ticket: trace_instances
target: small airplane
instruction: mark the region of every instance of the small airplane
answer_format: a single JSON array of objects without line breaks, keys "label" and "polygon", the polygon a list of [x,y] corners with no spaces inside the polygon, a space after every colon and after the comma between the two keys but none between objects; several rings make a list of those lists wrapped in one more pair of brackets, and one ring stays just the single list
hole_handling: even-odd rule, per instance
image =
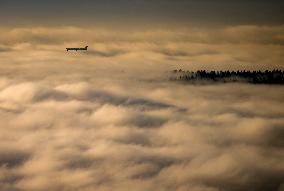
[{"label": "small airplane", "polygon": [[73,51],[71,50],[78,51],[87,51],[88,47],[88,46],[83,47],[85,48],[66,48],[67,51],[70,51],[68,50]]}]

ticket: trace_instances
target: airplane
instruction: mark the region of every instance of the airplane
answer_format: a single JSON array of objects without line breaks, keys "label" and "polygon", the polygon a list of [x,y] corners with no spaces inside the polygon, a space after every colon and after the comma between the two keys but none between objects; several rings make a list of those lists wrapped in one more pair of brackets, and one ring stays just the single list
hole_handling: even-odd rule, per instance
[{"label": "airplane", "polygon": [[76,51],[80,50],[83,51],[87,51],[88,47],[88,46],[83,47],[85,48],[66,48],[67,51],[71,50],[69,51],[73,50]]}]

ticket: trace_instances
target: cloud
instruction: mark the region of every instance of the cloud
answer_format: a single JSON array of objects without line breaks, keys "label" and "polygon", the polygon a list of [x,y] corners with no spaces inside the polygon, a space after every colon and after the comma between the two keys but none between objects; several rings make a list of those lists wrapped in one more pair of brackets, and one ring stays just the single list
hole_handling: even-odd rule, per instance
[{"label": "cloud", "polygon": [[[192,27],[180,28],[132,29],[128,31],[122,28],[107,29],[91,27],[32,27],[15,28],[1,27],[0,32],[8,35],[0,38],[1,62],[6,63],[5,68],[11,60],[19,65],[24,65],[33,62],[39,65],[48,59],[53,62],[79,62],[83,59],[89,63],[96,63],[96,67],[101,68],[105,67],[124,70],[130,68],[134,68],[139,71],[151,68],[151,63],[163,63],[156,69],[165,70],[169,68],[174,69],[181,67],[184,69],[196,70],[201,69],[226,69],[240,69],[245,68],[253,70],[266,69],[283,68],[283,56],[282,52],[283,46],[283,25],[270,26],[250,25],[238,25],[234,26],[224,26],[203,28]],[[83,53],[79,52],[66,52],[65,47],[85,47],[86,45],[90,46],[88,52]]]},{"label": "cloud", "polygon": [[10,168],[16,167],[21,165],[27,160],[28,160],[30,154],[20,151],[14,150],[16,151],[10,150],[6,151],[1,151],[0,165],[5,167]]},{"label": "cloud", "polygon": [[92,51],[88,51],[87,54],[90,55],[104,57],[113,57],[118,56],[122,54],[124,54],[124,52],[119,50],[102,51],[98,50],[90,50]]},{"label": "cloud", "polygon": [[80,99],[95,100],[98,102],[103,103],[110,103],[115,105],[134,106],[141,107],[145,109],[149,108],[153,109],[168,108],[172,107],[177,109],[181,109],[182,110],[184,108],[179,108],[172,105],[171,105],[157,101],[136,97],[132,97],[114,94],[113,93],[102,90],[97,90],[91,87],[84,83],[78,83],[76,84],[67,84],[60,86],[59,85],[56,89],[61,91],[65,93],[70,93]]},{"label": "cloud", "polygon": [[8,52],[13,50],[9,47],[7,46],[0,46],[0,53],[3,52]]},{"label": "cloud", "polygon": [[[137,89],[137,85],[142,83],[125,81],[107,87],[85,81],[73,83],[64,83],[22,82],[3,80],[3,87],[0,92],[1,102],[8,109],[13,109],[13,103],[22,109],[17,112],[1,112],[0,187],[4,190],[114,190],[123,190],[127,189],[138,190],[223,190],[234,191],[251,189],[260,190],[281,190],[283,186],[283,171],[284,167],[281,152],[283,145],[283,113],[281,109],[283,97],[273,92],[282,92],[282,86],[257,86],[242,84],[211,85],[203,86],[185,85],[160,82],[143,82],[143,87]],[[126,94],[124,88],[129,90]],[[239,114],[243,112],[251,114]],[[181,110],[176,108],[186,108]]]},{"label": "cloud", "polygon": [[[135,190],[139,191],[152,190],[164,191],[171,190],[215,191],[220,190],[230,191],[249,190],[283,190],[284,165],[283,161],[283,129],[284,121],[283,102],[284,92],[282,86],[235,84],[186,85],[169,81],[167,74],[173,69],[200,69],[269,68],[283,68],[282,33],[282,26],[234,26],[225,28],[206,29],[198,28],[176,30],[116,31],[90,28],[60,27],[0,29],[9,37],[0,37],[1,47],[10,47],[13,51],[1,52],[0,67],[0,190],[8,191],[48,191]],[[90,53],[66,53],[65,46],[80,46],[86,44],[90,46]]]},{"label": "cloud", "polygon": [[[91,27],[71,27],[73,26],[65,27],[35,27],[31,28],[27,27],[21,28],[14,28],[2,27],[0,30],[8,34],[10,38],[0,38],[0,44],[10,44],[29,43],[35,45],[49,45],[56,44],[58,45],[67,43],[72,44],[80,42],[88,42],[92,44],[97,43],[106,43],[115,45],[115,43],[139,43],[144,42],[153,43],[176,42],[183,43],[181,42],[190,43],[212,43],[216,44],[225,43],[243,43],[270,44],[283,45],[283,26],[281,25],[270,26],[252,25],[235,25],[237,26],[202,28],[191,27],[175,29],[167,30],[163,28],[158,28],[154,30],[150,29],[144,29],[134,30],[132,29],[130,33],[124,29],[116,28],[116,30]],[[79,34],[85,34],[82,36]]]},{"label": "cloud", "polygon": [[41,100],[53,98],[56,99],[65,99],[66,95],[63,93],[57,92],[53,90],[45,89],[45,88],[32,83],[24,83],[22,84],[18,84],[13,86],[13,85],[1,91],[0,98],[0,99],[4,100],[8,100],[18,102],[28,102]]}]

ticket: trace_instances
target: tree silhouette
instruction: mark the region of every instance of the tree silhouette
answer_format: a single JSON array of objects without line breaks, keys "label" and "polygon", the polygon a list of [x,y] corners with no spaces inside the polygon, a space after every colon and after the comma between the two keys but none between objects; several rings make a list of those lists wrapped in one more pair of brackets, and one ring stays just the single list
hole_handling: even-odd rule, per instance
[{"label": "tree silhouette", "polygon": [[247,70],[239,71],[211,71],[199,70],[195,72],[189,71],[185,71],[181,69],[177,70],[172,71],[174,75],[175,76],[170,79],[175,80],[190,82],[206,81],[211,82],[209,81],[216,82],[221,82],[225,83],[230,82],[244,82],[256,84],[284,84],[284,71],[279,70],[275,70],[269,71],[270,70],[261,71],[245,71]]}]

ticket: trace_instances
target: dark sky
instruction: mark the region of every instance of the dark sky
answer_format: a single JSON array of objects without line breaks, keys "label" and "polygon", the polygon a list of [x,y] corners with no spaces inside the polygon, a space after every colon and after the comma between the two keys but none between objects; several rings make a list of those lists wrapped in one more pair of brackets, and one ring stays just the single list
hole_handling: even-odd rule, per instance
[{"label": "dark sky", "polygon": [[284,24],[284,5],[283,1],[275,0],[59,0],[0,0],[0,22],[4,25],[43,25],[47,24],[52,25],[73,25],[120,24],[120,25],[127,24],[167,24],[171,23],[192,24],[223,24],[227,25],[242,24],[260,24],[265,25]]}]

